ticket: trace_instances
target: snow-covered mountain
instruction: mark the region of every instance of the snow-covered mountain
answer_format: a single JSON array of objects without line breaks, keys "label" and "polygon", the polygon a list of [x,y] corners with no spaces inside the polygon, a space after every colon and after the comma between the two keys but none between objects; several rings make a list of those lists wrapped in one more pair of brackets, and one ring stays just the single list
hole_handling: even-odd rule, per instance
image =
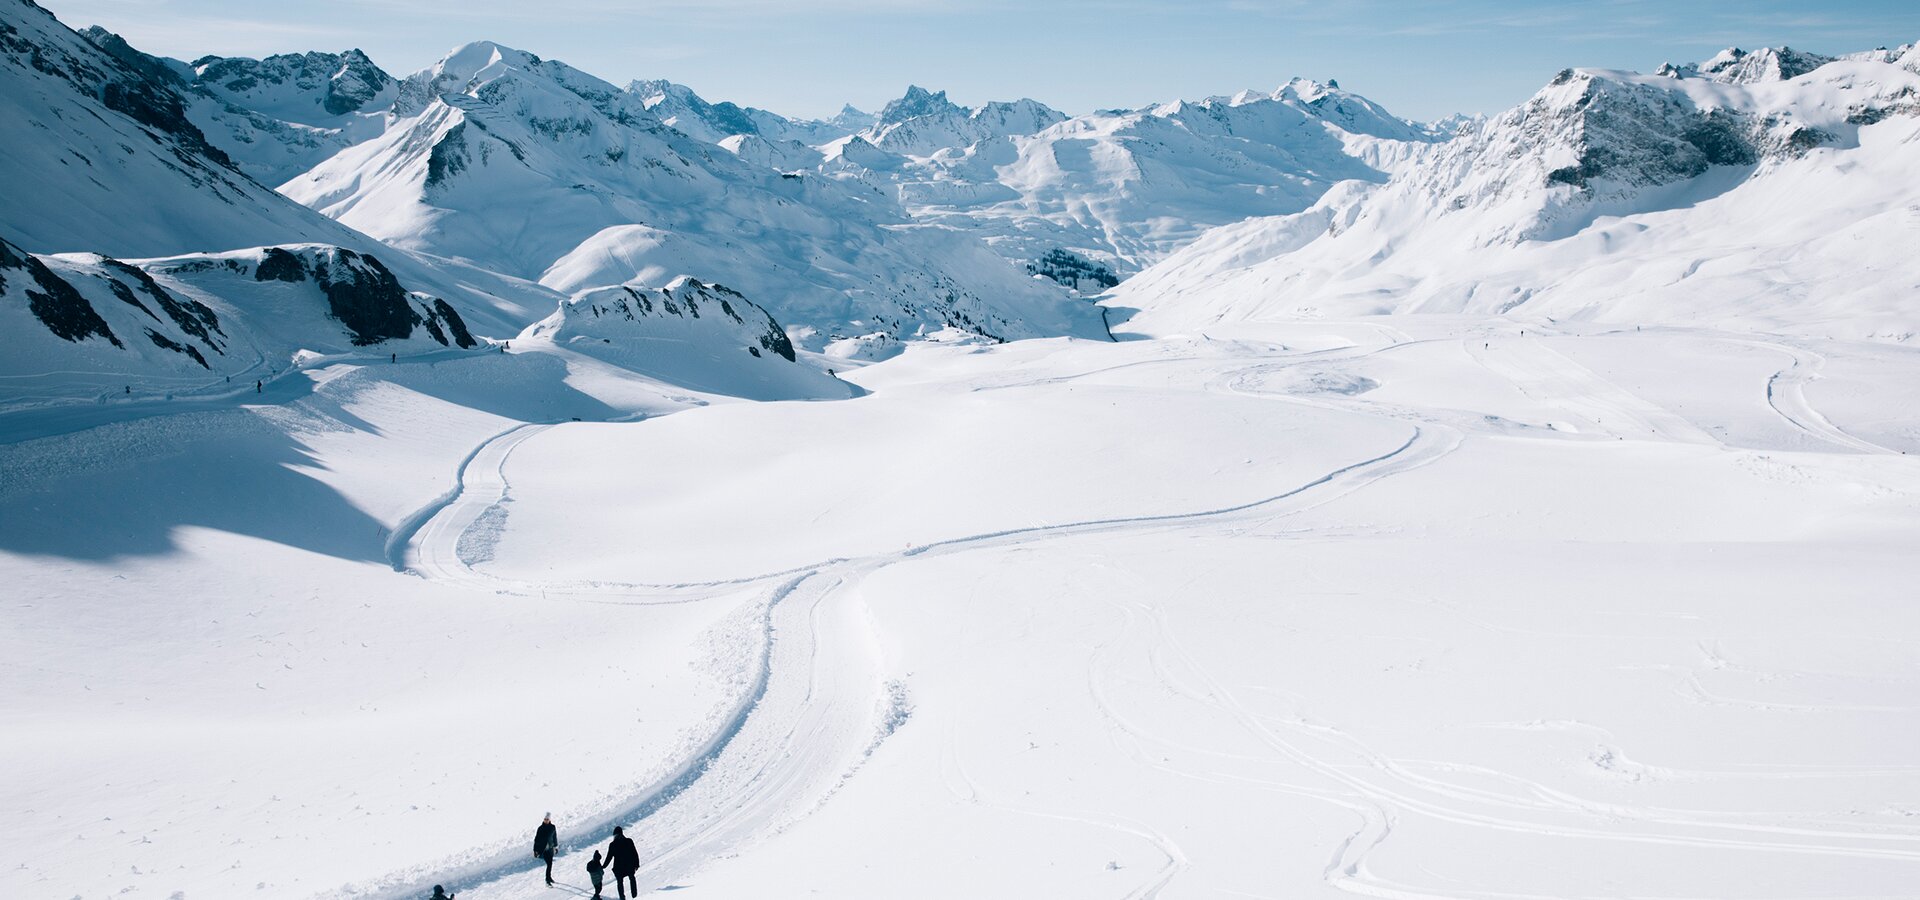
[{"label": "snow-covered mountain", "polygon": [[931,92],[918,86],[910,86],[902,97],[888,103],[879,114],[876,122],[861,134],[868,142],[886,152],[917,157],[931,156],[944,150],[965,149],[981,141],[1035,133],[1067,119],[1066,115],[1032,99],[990,102],[974,109],[948,101],[945,91]]},{"label": "snow-covered mountain", "polygon": [[0,371],[6,382],[0,405],[16,406],[124,395],[184,395],[232,393],[291,365],[328,357],[405,355],[481,346],[460,313],[443,298],[407,289],[377,257],[326,245],[297,245],[175,257],[131,263],[90,253],[36,255],[0,240],[0,328],[7,336]]},{"label": "snow-covered mountain", "polygon": [[188,116],[192,106],[162,69],[134,64],[100,49],[27,0],[0,0],[0,131],[12,137],[0,142],[0,165],[10,182],[0,194],[0,229],[7,240],[33,251],[94,251],[118,257],[136,257],[296,242],[351,243],[352,233],[289,201],[243,174]]},{"label": "snow-covered mountain", "polygon": [[279,185],[351,144],[379,135],[397,91],[397,82],[361,52],[285,54],[264,59],[203,57],[190,63],[144,54],[115,34],[95,25],[79,33],[100,50],[176,90],[185,105],[185,116],[242,171],[265,185]]},{"label": "snow-covered mountain", "polygon": [[1834,57],[1794,50],[1788,47],[1764,48],[1751,52],[1736,48],[1726,48],[1705,62],[1677,65],[1669,63],[1657,70],[1656,74],[1679,78],[1699,77],[1730,84],[1747,84],[1794,79],[1834,61]]},{"label": "snow-covered mountain", "polygon": [[781,324],[773,316],[738,291],[683,276],[660,288],[621,286],[587,289],[564,301],[552,316],[530,327],[520,340],[546,342],[696,390],[754,399],[841,398],[851,395],[851,387],[810,366],[797,365],[795,349]]},{"label": "snow-covered mountain", "polygon": [[1901,337],[1920,330],[1920,311],[1912,301],[1920,267],[1911,251],[1920,216],[1920,55],[1911,48],[1832,61],[1787,51],[1727,52],[1700,66],[1666,68],[1656,76],[1601,70],[1564,70],[1530,100],[1437,148],[1381,185],[1343,183],[1306,211],[1221,227],[1118,288],[1115,305],[1142,309],[1131,327],[1151,331],[1179,330],[1219,320],[1396,312],[1508,312],[1620,322],[1740,322],[1749,327],[1809,329],[1850,336]]},{"label": "snow-covered mountain", "polygon": [[829,172],[861,174],[866,182],[891,185],[914,218],[979,235],[1010,260],[1032,267],[1050,253],[1065,252],[1100,262],[1124,276],[1158,260],[1208,229],[1252,216],[1297,212],[1314,203],[1331,184],[1348,179],[1379,181],[1439,136],[1439,132],[1405,121],[1339,86],[1297,79],[1275,90],[1082,115],[1071,119],[1029,100],[970,109],[916,87],[884,109],[877,125],[830,148]]},{"label": "snow-covered mountain", "polygon": [[[853,132],[836,122],[792,119],[763,109],[740,106],[729,101],[710,103],[686,86],[663,80],[630,82],[627,90],[640,98],[643,105],[665,124],[691,137],[711,143],[719,143],[731,136],[749,135],[780,143],[794,142],[816,146]],[[849,107],[853,116],[861,115]]]},{"label": "snow-covered mountain", "polygon": [[816,348],[839,336],[881,331],[901,336],[953,326],[999,339],[1060,334],[1105,336],[1097,311],[1027,277],[967,235],[910,223],[888,196],[856,184],[767,168],[669,127],[636,95],[562,64],[490,42],[461,47],[436,65],[403,81],[395,107],[397,119],[382,137],[348,149],[283,187],[289,195],[345,223],[401,247],[463,259],[566,292],[632,282],[661,287],[681,275],[732,285],[757,299]]}]

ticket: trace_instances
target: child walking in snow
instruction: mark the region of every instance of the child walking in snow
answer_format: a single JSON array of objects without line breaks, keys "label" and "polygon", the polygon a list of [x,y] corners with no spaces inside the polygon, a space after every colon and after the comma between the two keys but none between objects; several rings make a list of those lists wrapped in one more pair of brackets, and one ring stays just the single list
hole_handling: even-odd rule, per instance
[{"label": "child walking in snow", "polygon": [[594,889],[593,900],[600,900],[603,881],[604,865],[599,851],[595,851],[591,859],[586,866],[587,871]]}]

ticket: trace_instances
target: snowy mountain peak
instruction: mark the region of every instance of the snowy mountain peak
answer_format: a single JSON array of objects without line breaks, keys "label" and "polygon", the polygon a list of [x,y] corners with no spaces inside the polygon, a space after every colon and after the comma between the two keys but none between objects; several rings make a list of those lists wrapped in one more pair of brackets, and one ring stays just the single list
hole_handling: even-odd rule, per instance
[{"label": "snowy mountain peak", "polygon": [[946,114],[967,114],[967,109],[949,101],[945,91],[931,92],[916,85],[910,85],[902,97],[887,103],[879,113],[877,125],[882,126],[897,124],[915,118]]},{"label": "snowy mountain peak", "polygon": [[912,156],[930,156],[943,150],[963,150],[983,140],[1032,134],[1065,120],[1066,116],[1036,101],[1029,99],[990,102],[978,108],[970,108],[948,101],[945,91],[931,92],[912,85],[903,97],[887,104],[874,125],[862,134],[877,147],[888,152]]},{"label": "snowy mountain peak", "polygon": [[408,77],[400,86],[395,112],[402,117],[413,115],[444,95],[474,94],[502,79],[509,79],[516,73],[537,73],[536,77],[572,90],[575,83],[582,83],[590,93],[604,95],[618,92],[611,86],[563,64],[543,61],[539,56],[490,41],[477,41],[456,48],[432,66]]},{"label": "snowy mountain peak", "polygon": [[707,143],[720,143],[734,136],[754,135],[778,142],[794,141],[811,145],[842,137],[854,130],[828,122],[797,120],[762,109],[742,106],[729,101],[709,102],[689,87],[664,80],[635,80],[625,90],[639,99],[646,109],[668,126]]},{"label": "snowy mountain peak", "polygon": [[280,54],[257,60],[249,58],[202,57],[191,64],[196,82],[221,99],[246,108],[277,114],[288,120],[310,124],[324,116],[337,116],[381,107],[391,102],[399,83],[358,49],[337,53]]},{"label": "snowy mountain peak", "polygon": [[878,122],[877,114],[865,112],[849,104],[843,104],[842,108],[835,116],[828,120],[828,124],[841,129],[847,133],[852,133],[862,131],[872,127]]},{"label": "snowy mountain peak", "polygon": [[1791,80],[1834,61],[1834,57],[1800,51],[1784,46],[1778,48],[1765,47],[1750,52],[1737,47],[1726,48],[1704,62],[1678,65],[1665,64],[1656,73],[1673,79],[1696,77],[1729,84],[1753,84]]}]

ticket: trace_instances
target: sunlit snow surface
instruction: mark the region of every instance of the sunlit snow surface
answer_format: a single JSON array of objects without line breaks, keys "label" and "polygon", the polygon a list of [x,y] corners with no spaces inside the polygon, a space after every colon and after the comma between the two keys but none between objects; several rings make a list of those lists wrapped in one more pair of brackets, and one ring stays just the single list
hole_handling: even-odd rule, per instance
[{"label": "sunlit snow surface", "polygon": [[17,411],[0,421],[0,567],[5,671],[0,895],[15,897],[421,896],[435,882],[479,898],[548,896],[528,853],[533,826],[551,810],[569,850],[557,866],[566,887],[583,888],[585,855],[619,821],[639,840],[642,886],[685,898],[784,897],[1909,897],[1920,875],[1920,608],[1920,357],[1906,347],[1677,329],[1605,330],[1496,319],[1403,317],[1258,326],[1133,342],[926,346],[842,376],[871,392],[846,401],[749,403],[689,394],[551,349],[299,372],[312,387],[116,422]]}]

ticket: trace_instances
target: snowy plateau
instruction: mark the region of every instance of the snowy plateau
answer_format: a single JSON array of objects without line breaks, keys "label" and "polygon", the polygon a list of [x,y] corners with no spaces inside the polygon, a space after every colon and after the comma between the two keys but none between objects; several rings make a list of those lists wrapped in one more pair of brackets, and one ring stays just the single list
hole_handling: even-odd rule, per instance
[{"label": "snowy plateau", "polygon": [[[1415,123],[1327,80],[1075,115],[1026,98],[969,107],[917,86],[880,110],[803,121],[651,79],[620,86],[536,53],[480,41],[405,76],[356,51],[165,59],[100,28],[76,30],[28,0],[0,0],[0,832],[0,898],[424,898],[439,884],[467,900],[591,895],[585,864],[620,825],[639,848],[638,889],[690,900],[745,898],[1387,898],[1403,900],[1920,897],[1920,50],[1740,49],[1648,73],[1568,68],[1504,113]],[[546,812],[559,827],[553,889],[529,850]]]}]

